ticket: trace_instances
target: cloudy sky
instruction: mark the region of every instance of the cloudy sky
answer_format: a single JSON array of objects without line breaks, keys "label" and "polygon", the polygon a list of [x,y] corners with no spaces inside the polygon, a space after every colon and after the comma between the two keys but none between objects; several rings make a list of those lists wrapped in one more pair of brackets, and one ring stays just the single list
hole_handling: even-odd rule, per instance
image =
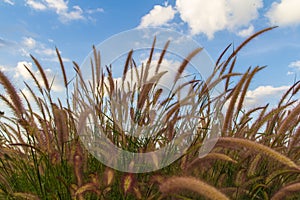
[{"label": "cloudy sky", "polygon": [[[254,105],[259,102],[267,102],[277,97],[300,77],[300,0],[208,0],[172,0],[168,1],[150,0],[110,1],[100,0],[76,0],[72,1],[56,0],[0,0],[0,69],[18,84],[31,78],[22,65],[26,64],[32,71],[36,71],[29,54],[35,56],[44,66],[49,77],[53,77],[60,73],[55,50],[55,46],[59,49],[68,70],[72,72],[72,60],[80,64],[91,50],[92,45],[96,45],[113,35],[130,29],[157,26],[175,30],[192,37],[205,48],[212,58],[216,60],[218,56],[227,45],[231,43],[236,46],[248,36],[260,29],[275,25],[280,27],[257,38],[239,53],[237,67],[241,72],[251,66],[269,66],[257,75],[247,95],[249,105]],[[61,82],[57,82],[53,89],[58,92],[62,90]]]}]

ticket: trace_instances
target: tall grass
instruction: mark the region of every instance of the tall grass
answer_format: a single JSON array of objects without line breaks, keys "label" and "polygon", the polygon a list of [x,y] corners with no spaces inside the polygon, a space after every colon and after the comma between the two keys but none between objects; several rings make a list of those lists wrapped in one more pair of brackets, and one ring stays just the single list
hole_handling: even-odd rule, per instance
[{"label": "tall grass", "polygon": [[[167,42],[158,62],[154,75],[148,73],[152,60],[155,44],[155,38],[149,57],[142,70],[138,71],[130,51],[124,66],[123,77],[137,76],[137,83],[131,86],[123,78],[121,86],[114,81],[111,68],[101,66],[99,53],[94,47],[94,58],[91,62],[93,77],[89,82],[83,78],[79,67],[74,61],[74,68],[78,77],[75,83],[68,79],[59,51],[56,50],[63,76],[66,98],[55,99],[52,95],[51,83],[47,77],[45,71],[36,58],[32,58],[42,77],[42,83],[29,67],[25,66],[34,81],[34,85],[25,84],[30,96],[18,91],[6,75],[0,70],[0,83],[6,91],[0,98],[14,115],[0,114],[0,199],[203,199],[296,199],[300,197],[300,125],[300,104],[296,97],[299,93],[300,81],[296,82],[278,101],[278,106],[270,108],[268,104],[247,111],[244,107],[245,95],[255,75],[262,72],[264,67],[249,68],[244,72],[236,71],[235,66],[238,53],[250,40],[273,28],[269,28],[258,32],[249,38],[231,53],[227,53],[231,46],[226,48],[219,58],[211,75],[205,82],[195,80],[184,84],[198,95],[191,95],[193,101],[202,103],[197,111],[200,120],[197,135],[184,155],[170,165],[157,171],[141,174],[136,174],[121,172],[105,166],[87,151],[79,138],[79,134],[89,113],[82,115],[90,105],[94,105],[100,123],[108,139],[121,148],[136,152],[149,152],[166,145],[176,136],[176,127],[182,122],[179,113],[187,100],[183,100],[181,104],[167,97],[163,102],[158,101],[162,92],[156,84],[164,75],[159,69],[169,44]],[[109,113],[114,112],[121,116],[129,117],[139,124],[146,123],[150,110],[160,104],[167,126],[160,126],[152,132],[157,136],[146,140],[128,136]],[[199,157],[198,153],[208,132],[208,128],[213,124],[212,113],[216,104],[221,102],[221,106],[226,105],[224,114],[220,113],[223,123],[219,139],[214,149],[205,157]],[[123,110],[116,110],[105,101],[116,97],[132,100]],[[224,82],[224,90],[216,99],[205,99],[217,84]],[[201,49],[196,49],[182,63],[175,78],[177,80],[189,62]],[[120,92],[119,87],[134,87],[135,94],[128,96]],[[74,86],[69,84],[75,84],[77,90],[71,91]],[[232,83],[233,76],[238,81]],[[176,96],[176,87],[173,91]]]}]

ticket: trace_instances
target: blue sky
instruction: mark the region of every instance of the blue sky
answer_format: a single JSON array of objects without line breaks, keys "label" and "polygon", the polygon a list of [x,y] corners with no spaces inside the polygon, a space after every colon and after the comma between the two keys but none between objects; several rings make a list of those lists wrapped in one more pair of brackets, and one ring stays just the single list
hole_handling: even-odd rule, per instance
[{"label": "blue sky", "polygon": [[[300,72],[300,11],[300,0],[280,0],[276,1],[264,0],[174,0],[167,1],[149,0],[111,1],[99,0],[76,0],[72,1],[56,0],[0,0],[0,70],[4,71],[22,89],[21,82],[30,78],[22,66],[25,64],[36,70],[28,54],[34,55],[47,69],[48,76],[53,76],[60,72],[59,66],[55,52],[55,47],[58,47],[65,62],[66,68],[71,72],[73,67],[72,60],[80,64],[91,50],[92,45],[96,45],[113,35],[133,28],[155,26],[169,28],[191,36],[205,48],[214,61],[225,47],[231,42],[236,46],[242,42],[246,37],[258,30],[278,24],[279,28],[266,33],[253,41],[239,53],[237,66],[240,71],[246,70],[250,66],[269,66],[256,76],[247,95],[249,105],[271,101],[272,98],[278,98],[295,80],[299,80]],[[54,89],[60,92],[61,86],[57,83]]]}]

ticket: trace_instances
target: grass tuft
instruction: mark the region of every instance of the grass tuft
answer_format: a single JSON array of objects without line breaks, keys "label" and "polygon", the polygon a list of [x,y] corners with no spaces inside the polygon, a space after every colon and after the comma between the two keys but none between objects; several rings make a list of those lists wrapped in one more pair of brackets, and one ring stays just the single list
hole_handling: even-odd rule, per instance
[{"label": "grass tuft", "polygon": [[[94,200],[121,199],[125,200],[136,199],[259,199],[298,199],[300,188],[300,106],[299,101],[300,81],[296,81],[282,96],[275,107],[268,104],[248,110],[245,106],[246,94],[257,73],[263,73],[264,67],[259,66],[241,71],[236,69],[238,54],[252,39],[276,27],[272,27],[262,30],[251,36],[230,53],[231,45],[228,45],[218,58],[212,73],[205,81],[193,79],[173,88],[167,96],[157,83],[165,78],[166,72],[162,71],[161,64],[172,41],[167,41],[159,56],[158,63],[153,63],[156,42],[154,37],[147,61],[139,68],[134,59],[134,50],[129,51],[124,65],[122,84],[114,79],[114,66],[102,66],[100,54],[93,45],[93,56],[90,60],[92,75],[91,80],[85,80],[78,64],[73,62],[76,78],[68,79],[65,65],[58,49],[56,51],[63,78],[65,95],[57,99],[45,70],[35,57],[31,57],[38,70],[38,75],[25,66],[32,80],[24,85],[30,94],[18,90],[9,78],[0,70],[0,84],[5,93],[0,94],[0,99],[8,108],[4,111],[1,107],[0,116],[0,199],[89,199]],[[155,151],[169,144],[172,139],[176,138],[176,143],[192,140],[190,146],[180,158],[168,166],[153,172],[138,174],[121,172],[104,165],[87,150],[81,140],[103,150],[108,147],[101,141],[95,145],[96,134],[79,138],[79,133],[94,130],[87,125],[97,122],[98,127],[111,143],[128,151],[142,153]],[[174,82],[178,82],[189,63],[202,49],[198,48],[189,54],[180,65]],[[204,157],[202,148],[207,149],[207,137],[220,133],[221,137],[216,141],[215,145]],[[177,130],[189,130],[187,124],[195,131],[193,139],[181,137]],[[126,134],[126,119],[131,122],[132,131],[136,133],[137,137]],[[218,96],[212,98],[209,94],[220,84],[224,87]],[[161,164],[157,156],[150,157],[157,168]],[[154,74],[148,73],[152,65],[156,66]],[[104,154],[105,158],[111,159],[118,155]],[[186,98],[181,95],[182,89],[190,95]],[[117,102],[126,102],[121,107]],[[136,167],[133,161],[129,167]],[[145,128],[152,125],[151,129]],[[187,107],[191,112],[187,113]],[[188,115],[193,117],[186,119]],[[144,138],[139,136],[151,136]]]}]

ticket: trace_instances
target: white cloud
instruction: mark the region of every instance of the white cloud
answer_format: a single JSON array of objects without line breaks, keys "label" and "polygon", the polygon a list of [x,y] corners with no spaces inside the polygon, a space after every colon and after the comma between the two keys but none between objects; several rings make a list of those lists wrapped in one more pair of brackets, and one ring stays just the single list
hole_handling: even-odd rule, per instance
[{"label": "white cloud", "polygon": [[[49,82],[49,84],[52,83],[51,88],[54,92],[59,92],[63,91],[63,86],[62,84],[63,82],[61,78],[63,78],[60,75],[54,72],[49,68],[44,70],[47,78]],[[39,72],[37,72],[38,78],[39,81],[42,82],[42,78]]]},{"label": "white cloud", "polygon": [[60,0],[44,0],[43,2],[39,2],[34,0],[26,0],[26,4],[32,8],[36,10],[42,11],[47,10],[51,10],[55,11],[57,15],[58,15],[60,20],[64,23],[74,20],[79,20],[84,19],[83,13],[82,9],[78,6],[77,5],[72,7],[72,10],[69,9],[68,5],[68,1]]},{"label": "white cloud", "polygon": [[30,49],[32,49],[36,47],[36,42],[33,38],[29,37],[24,37],[22,43],[24,46]]},{"label": "white cloud", "polygon": [[296,73],[292,71],[289,71],[288,70],[287,75],[294,75]]},{"label": "white cloud", "polygon": [[45,10],[47,9],[46,5],[40,2],[38,2],[34,0],[27,0],[26,3],[27,5],[36,10],[41,10],[39,11]]},{"label": "white cloud", "polygon": [[7,68],[4,66],[0,65],[0,71],[5,72],[3,71],[7,71]]},{"label": "white cloud", "polygon": [[174,18],[176,11],[169,5],[170,6],[165,6],[155,5],[154,7],[149,13],[142,17],[139,27],[158,26],[164,25],[168,22]]},{"label": "white cloud", "polygon": [[[24,37],[22,41],[21,42],[21,46],[19,50],[22,56],[28,56],[31,54],[37,54],[41,60],[53,62],[58,62],[56,51],[54,48],[51,48],[47,47],[47,45],[41,42],[37,41],[33,38],[29,37]],[[62,57],[62,60],[65,62],[70,62],[70,59]]]},{"label": "white cloud", "polygon": [[24,88],[21,90],[24,95],[25,95],[27,99],[30,103],[35,102],[35,100],[30,91],[28,90],[30,89]]},{"label": "white cloud", "polygon": [[260,86],[253,90],[249,90],[246,94],[245,102],[244,106],[247,108],[252,108],[266,105],[267,103],[274,104],[278,103],[278,102],[280,98],[283,94],[286,91],[291,87],[289,86],[282,86],[278,87],[270,86]]},{"label": "white cloud", "polygon": [[15,4],[14,1],[10,0],[4,0],[4,2],[8,4],[13,5]]},{"label": "white cloud", "polygon": [[[32,77],[28,71],[25,67],[26,66],[33,74],[37,79],[41,85],[45,85],[43,83],[43,79],[39,71],[34,69],[32,63],[30,62],[25,61],[21,61],[17,63],[17,65],[14,70],[15,71],[14,78],[20,78],[29,83],[30,80],[32,80]],[[57,74],[54,73],[51,69],[47,68],[48,69],[44,69],[44,71],[49,82],[50,84],[54,79],[53,83],[52,87],[51,87],[54,92],[59,92],[63,90],[62,81],[62,77],[61,77]]]},{"label": "white cloud", "polygon": [[300,70],[300,60],[293,62],[288,65],[290,66],[288,67],[293,68],[297,70]]},{"label": "white cloud", "polygon": [[98,8],[94,9],[89,9],[85,12],[89,14],[99,13],[103,13],[104,11],[104,9],[102,8]]},{"label": "white cloud", "polygon": [[263,1],[261,0],[244,1],[238,0],[212,0],[208,1],[204,0],[176,0],[176,7],[179,13],[182,20],[187,23],[191,30],[191,34],[197,34],[204,33],[211,40],[214,36],[215,32],[223,30],[227,30],[231,31],[236,32],[242,28],[250,26],[250,22],[259,16],[258,10],[263,7]]},{"label": "white cloud", "polygon": [[248,28],[241,30],[236,34],[240,36],[243,37],[247,37],[253,34],[254,32],[254,26],[251,24]]},{"label": "white cloud", "polygon": [[66,22],[74,20],[77,20],[84,19],[83,12],[83,10],[78,6],[73,6],[73,10],[69,12],[64,12],[60,14],[60,18],[62,22]]},{"label": "white cloud", "polygon": [[300,25],[300,14],[299,10],[300,6],[300,1],[298,0],[282,0],[279,2],[274,2],[271,7],[269,11],[266,14],[266,16],[269,20],[272,25],[287,26]]},{"label": "white cloud", "polygon": [[35,50],[35,54],[36,53],[40,55],[49,57],[49,56],[51,57],[56,56],[56,52],[55,50],[51,48],[47,48],[43,45],[42,44],[40,48]]},{"label": "white cloud", "polygon": [[68,9],[67,2],[63,0],[45,0],[46,4],[47,2],[48,7],[54,9],[59,15],[59,13],[63,13],[67,11]]},{"label": "white cloud", "polygon": [[[53,57],[55,56],[48,58],[42,58],[41,60],[45,61],[54,62],[58,62],[59,61],[57,56]],[[68,58],[62,57],[62,61],[65,62],[70,62],[72,61]]]},{"label": "white cloud", "polygon": [[[37,48],[33,51],[40,56],[41,56],[41,60],[55,62],[59,62],[56,51],[54,48],[50,48],[45,46],[44,44],[40,43],[38,48]],[[63,63],[64,62],[69,62],[72,61],[68,58],[62,57]],[[60,55],[62,56],[61,53],[60,51]]]},{"label": "white cloud", "polygon": [[21,77],[25,79],[26,80],[27,80],[31,79],[31,76],[27,69],[26,70],[25,66],[32,71],[32,63],[25,61],[21,61],[17,63],[17,65],[15,69],[16,73],[15,72],[14,78],[19,78]]}]

